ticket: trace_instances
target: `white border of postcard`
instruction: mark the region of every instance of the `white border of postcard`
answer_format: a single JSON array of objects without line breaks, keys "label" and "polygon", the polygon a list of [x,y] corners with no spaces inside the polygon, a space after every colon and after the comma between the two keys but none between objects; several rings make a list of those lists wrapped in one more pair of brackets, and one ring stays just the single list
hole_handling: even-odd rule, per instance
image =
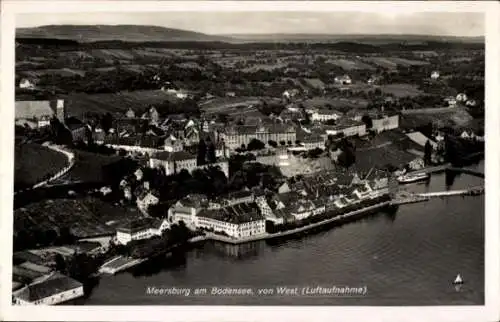
[{"label": "white border of postcard", "polygon": [[2,107],[0,111],[0,120],[14,120],[14,54],[15,14],[27,12],[45,14],[71,12],[149,12],[172,11],[352,11],[379,12],[420,12],[424,11],[483,12],[486,16],[486,130],[486,150],[485,171],[486,175],[485,270],[485,306],[387,307],[294,307],[278,306],[274,307],[216,306],[42,306],[23,307],[11,305],[13,177],[13,144],[14,122],[4,122],[0,128],[1,147],[0,160],[0,191],[2,215],[0,219],[2,252],[0,285],[1,293],[0,320],[33,321],[190,321],[328,321],[334,320],[361,321],[366,319],[385,321],[496,321],[500,320],[499,274],[500,240],[499,223],[499,146],[496,138],[500,137],[499,114],[499,47],[498,43],[500,31],[499,16],[500,5],[495,1],[465,1],[393,2],[389,1],[373,2],[354,1],[350,2],[304,1],[292,2],[270,1],[223,1],[217,2],[187,1],[45,1],[3,0],[1,14],[1,81]]}]

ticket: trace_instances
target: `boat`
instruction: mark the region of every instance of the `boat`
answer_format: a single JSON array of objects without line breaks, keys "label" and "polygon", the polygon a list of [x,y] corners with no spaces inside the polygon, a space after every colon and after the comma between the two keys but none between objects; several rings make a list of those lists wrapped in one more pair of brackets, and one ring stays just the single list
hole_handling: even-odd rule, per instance
[{"label": "boat", "polygon": [[430,177],[430,175],[426,173],[420,173],[418,174],[410,174],[402,175],[397,177],[397,181],[401,184],[411,183],[428,180]]},{"label": "boat", "polygon": [[453,282],[453,284],[457,285],[462,284],[464,283],[462,278],[460,274],[458,274]]}]

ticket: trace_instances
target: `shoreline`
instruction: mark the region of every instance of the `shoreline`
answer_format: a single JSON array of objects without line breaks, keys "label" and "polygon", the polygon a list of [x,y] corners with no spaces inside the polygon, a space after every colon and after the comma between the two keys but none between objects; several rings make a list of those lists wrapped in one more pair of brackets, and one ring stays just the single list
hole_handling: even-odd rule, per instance
[{"label": "shoreline", "polygon": [[231,244],[242,244],[262,240],[267,240],[281,237],[285,237],[310,230],[330,223],[337,222],[357,216],[365,214],[373,210],[379,209],[387,206],[391,205],[391,201],[386,201],[370,206],[356,210],[340,215],[315,223],[310,224],[300,227],[276,233],[266,233],[245,238],[237,239],[211,233],[206,234],[205,240],[211,240]]}]

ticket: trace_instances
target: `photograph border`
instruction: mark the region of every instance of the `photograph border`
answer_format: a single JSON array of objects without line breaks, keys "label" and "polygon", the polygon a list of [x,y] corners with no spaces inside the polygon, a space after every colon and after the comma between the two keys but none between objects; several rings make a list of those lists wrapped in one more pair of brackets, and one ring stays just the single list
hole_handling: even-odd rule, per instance
[{"label": "photograph border", "polygon": [[198,11],[302,11],[423,12],[480,12],[485,14],[486,65],[485,69],[486,107],[485,183],[486,187],[485,224],[485,306],[358,307],[276,306],[124,306],[13,306],[11,297],[13,208],[14,122],[4,122],[0,128],[1,150],[0,157],[0,205],[2,212],[0,219],[0,243],[2,247],[0,266],[0,289],[1,293],[0,320],[32,321],[158,321],[162,320],[183,321],[328,321],[332,320],[359,321],[363,319],[386,321],[498,321],[500,317],[500,298],[499,294],[500,254],[499,188],[500,178],[499,168],[500,158],[499,153],[500,121],[499,113],[500,97],[499,37],[500,33],[499,11],[500,5],[495,1],[383,1],[379,2],[363,1],[284,1],[157,1],[20,1],[13,0],[1,2],[1,64],[2,78],[0,82],[2,102],[0,112],[0,120],[14,120],[15,28],[15,15],[20,13],[119,12]]}]

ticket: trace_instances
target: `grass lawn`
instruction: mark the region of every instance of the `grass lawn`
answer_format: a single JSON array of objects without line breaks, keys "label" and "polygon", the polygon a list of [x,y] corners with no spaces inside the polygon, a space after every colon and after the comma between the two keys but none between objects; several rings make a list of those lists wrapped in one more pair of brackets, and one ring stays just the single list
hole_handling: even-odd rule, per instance
[{"label": "grass lawn", "polygon": [[456,108],[451,110],[444,110],[443,112],[406,114],[401,116],[400,121],[400,128],[405,129],[413,129],[420,126],[424,126],[430,123],[434,123],[439,127],[446,126],[457,127],[465,126],[474,119],[472,117],[468,112],[460,108]]},{"label": "grass lawn", "polygon": [[26,187],[30,187],[43,180],[45,176],[56,173],[67,165],[68,162],[64,154],[57,152],[38,144],[30,143],[20,144],[15,146],[15,165],[14,180],[15,190],[21,189]]},{"label": "grass lawn", "polygon": [[384,85],[380,86],[380,88],[383,93],[395,95],[393,96],[398,97],[403,97],[408,96],[412,97],[420,95],[424,95],[425,93],[419,90],[415,85],[407,84],[386,84],[388,85]]},{"label": "grass lawn", "polygon": [[113,163],[121,159],[122,157],[115,155],[110,155],[110,156],[88,152],[83,151],[75,150],[75,164],[73,168],[65,175],[59,180],[64,181],[72,181],[95,182],[103,180],[103,172],[102,167],[109,164]]},{"label": "grass lawn", "polygon": [[352,70],[375,70],[375,67],[372,66],[357,60],[337,59],[330,59],[325,62],[338,66],[347,71]]}]

